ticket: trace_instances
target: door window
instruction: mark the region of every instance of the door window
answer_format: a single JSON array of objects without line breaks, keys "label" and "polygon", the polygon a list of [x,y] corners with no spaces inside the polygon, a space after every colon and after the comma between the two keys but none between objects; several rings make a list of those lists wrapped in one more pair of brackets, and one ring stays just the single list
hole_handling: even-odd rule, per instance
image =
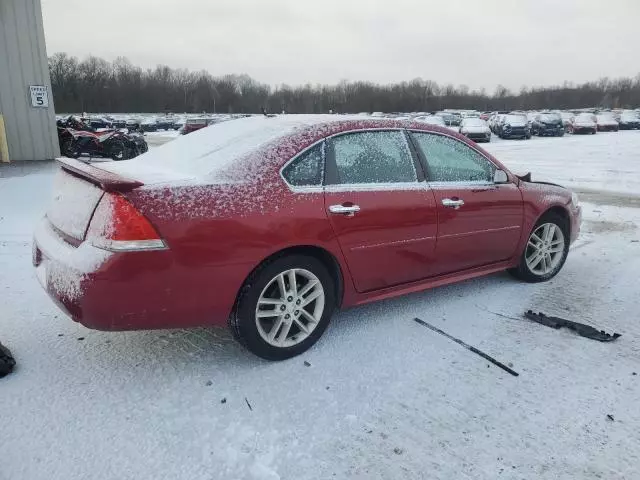
[{"label": "door window", "polygon": [[301,154],[284,168],[282,172],[283,176],[290,185],[298,187],[311,186],[318,186],[322,185],[324,169],[323,154],[323,144],[320,143]]},{"label": "door window", "polygon": [[495,166],[477,151],[462,142],[450,137],[436,134],[412,132],[412,136],[416,141],[417,147],[421,150],[427,161],[429,173],[429,180],[433,182],[471,182],[492,183],[494,178]]},{"label": "door window", "polygon": [[332,139],[333,149],[336,167],[336,176],[335,183],[342,184],[370,184],[416,182],[417,176],[411,153],[403,131],[376,131],[374,132],[361,132],[342,135]]}]

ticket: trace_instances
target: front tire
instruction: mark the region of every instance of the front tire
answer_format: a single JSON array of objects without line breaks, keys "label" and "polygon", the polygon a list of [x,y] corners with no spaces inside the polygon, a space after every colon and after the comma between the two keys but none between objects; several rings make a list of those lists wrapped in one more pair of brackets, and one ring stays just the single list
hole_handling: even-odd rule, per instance
[{"label": "front tire", "polygon": [[508,271],[517,278],[527,282],[534,283],[547,281],[556,276],[563,266],[568,255],[570,234],[566,219],[554,213],[547,213],[541,217],[532,229],[517,267]]},{"label": "front tire", "polygon": [[267,262],[256,270],[244,284],[229,322],[232,332],[237,340],[254,354],[268,360],[284,360],[303,353],[316,343],[327,327],[336,305],[335,290],[335,283],[328,270],[320,260],[306,255],[290,255]]},{"label": "front tire", "polygon": [[128,157],[127,149],[122,141],[114,141],[108,148],[108,157],[112,158],[115,161],[124,160]]}]

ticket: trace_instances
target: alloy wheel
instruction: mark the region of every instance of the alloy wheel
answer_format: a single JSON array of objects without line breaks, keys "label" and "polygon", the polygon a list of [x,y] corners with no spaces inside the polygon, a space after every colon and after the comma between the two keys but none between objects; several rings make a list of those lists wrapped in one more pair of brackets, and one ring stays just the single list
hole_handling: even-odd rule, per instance
[{"label": "alloy wheel", "polygon": [[294,346],[305,340],[319,324],[325,307],[325,292],[322,284],[316,275],[306,269],[294,268],[282,272],[277,275],[268,283],[259,296],[255,312],[255,320],[258,332],[264,341],[273,346],[281,348]]},{"label": "alloy wheel", "polygon": [[565,238],[561,228],[557,225],[553,223],[545,223],[536,228],[529,238],[525,255],[526,264],[532,273],[541,276],[546,275],[554,271],[562,261],[564,255],[565,245]]}]

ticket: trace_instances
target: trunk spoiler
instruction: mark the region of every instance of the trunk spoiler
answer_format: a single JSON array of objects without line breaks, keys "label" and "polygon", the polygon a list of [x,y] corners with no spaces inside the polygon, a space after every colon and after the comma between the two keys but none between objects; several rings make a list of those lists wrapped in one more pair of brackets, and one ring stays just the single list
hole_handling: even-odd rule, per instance
[{"label": "trunk spoiler", "polygon": [[99,187],[106,192],[127,192],[144,185],[142,182],[125,178],[111,172],[99,168],[93,165],[71,158],[59,158],[57,160],[63,170],[77,177],[82,178]]}]

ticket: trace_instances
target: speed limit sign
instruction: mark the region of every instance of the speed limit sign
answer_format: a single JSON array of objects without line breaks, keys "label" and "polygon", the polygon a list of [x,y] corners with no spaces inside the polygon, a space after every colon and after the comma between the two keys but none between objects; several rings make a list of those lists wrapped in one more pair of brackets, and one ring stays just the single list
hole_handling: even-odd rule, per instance
[{"label": "speed limit sign", "polygon": [[48,93],[47,86],[37,85],[30,86],[31,106],[37,108],[46,108],[49,106]]}]

